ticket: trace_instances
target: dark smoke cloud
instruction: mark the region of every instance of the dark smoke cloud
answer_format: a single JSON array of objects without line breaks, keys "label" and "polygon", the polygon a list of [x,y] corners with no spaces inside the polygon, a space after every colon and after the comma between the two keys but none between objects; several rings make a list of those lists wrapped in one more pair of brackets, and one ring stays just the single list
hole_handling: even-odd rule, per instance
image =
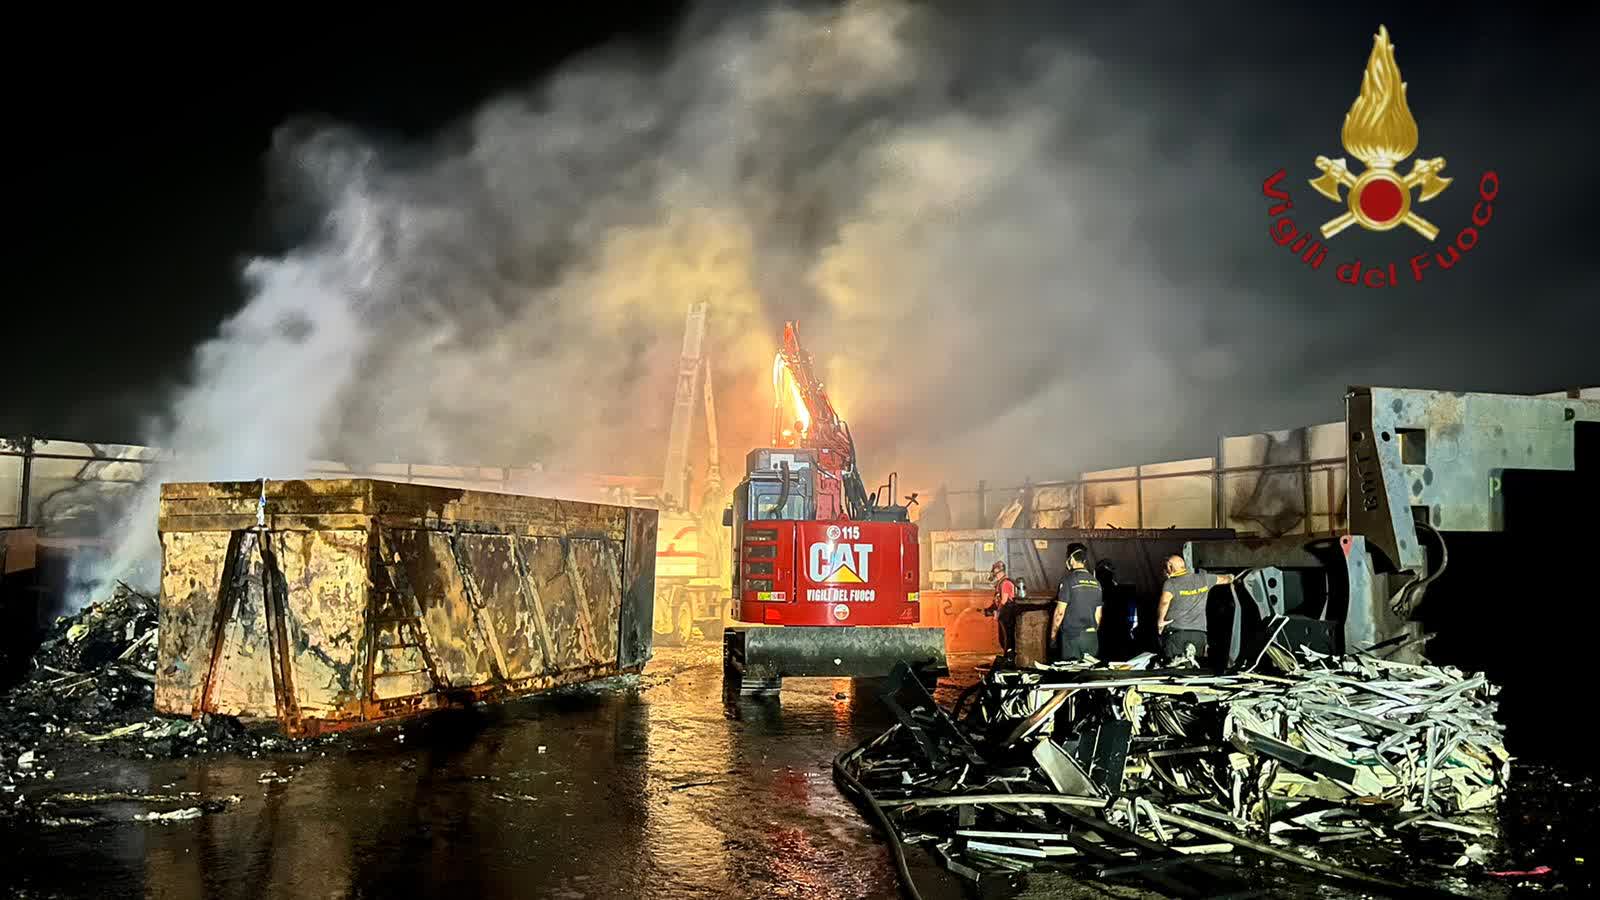
[{"label": "dark smoke cloud", "polygon": [[[1268,168],[1240,121],[1285,90],[1233,73],[1194,110],[1130,75],[1138,61],[1103,59],[1097,48],[1120,18],[1088,14],[1053,30],[1036,4],[1003,19],[962,8],[879,2],[832,8],[721,8],[695,17],[664,56],[615,47],[570,63],[545,82],[491,103],[426,145],[400,145],[330,123],[293,123],[277,136],[274,169],[316,234],[292,252],[250,265],[251,299],[196,356],[193,377],[150,442],[184,454],[168,480],[296,476],[312,458],[526,464],[604,473],[659,470],[685,309],[709,301],[724,444],[731,462],[767,437],[771,356],[783,319],[797,319],[840,409],[852,424],[870,481],[896,468],[909,486],[1068,475],[1090,467],[1208,451],[1230,423],[1273,428],[1334,419],[1346,373],[1337,356],[1357,346],[1378,301],[1363,295],[1341,313],[1250,288],[1275,266],[1274,283],[1311,284],[1269,241],[1259,182],[1275,168],[1336,149],[1337,122],[1354,93],[1368,40],[1356,29],[1344,59],[1347,84],[1320,114],[1327,140]],[[154,552],[152,497],[147,497],[113,569],[123,575]],[[1300,388],[1328,392],[1325,411],[1308,416]],[[1219,422],[1220,397],[1249,413]],[[1249,388],[1275,372],[1279,390]]]}]

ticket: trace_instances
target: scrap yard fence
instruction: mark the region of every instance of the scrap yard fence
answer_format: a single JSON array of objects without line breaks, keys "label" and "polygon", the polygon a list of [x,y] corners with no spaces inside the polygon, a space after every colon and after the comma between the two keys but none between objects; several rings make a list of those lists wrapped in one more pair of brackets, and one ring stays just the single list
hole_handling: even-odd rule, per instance
[{"label": "scrap yard fence", "polygon": [[[1087,472],[1074,479],[1040,481],[1012,487],[992,487],[985,483],[947,491],[943,509],[925,493],[921,515],[924,531],[992,527],[1081,528],[1231,528],[1240,534],[1332,533],[1343,527],[1346,478],[1344,422],[1322,425],[1220,439],[1217,456]],[[88,537],[108,533],[139,485],[174,457],[170,451],[137,445],[0,437],[0,525],[35,525],[50,535]],[[362,465],[316,460],[305,476],[322,478],[369,477],[402,482],[629,504],[639,501],[619,480],[611,496],[596,492],[596,481],[567,478],[537,466],[467,466],[393,462]]]},{"label": "scrap yard fence", "polygon": [[1293,534],[1319,535],[1337,533],[1346,526],[1347,462],[1347,429],[1344,422],[1221,438],[1215,456],[1084,472],[1078,478],[1033,482],[997,488],[985,483],[944,491],[924,508],[920,522],[925,531],[997,528],[1231,529],[1240,535],[1275,537]]},{"label": "scrap yard fence", "polygon": [[[997,519],[1008,516],[1009,507],[1015,507],[1019,520],[1015,527],[1064,528],[1235,528],[1242,533],[1301,533],[1311,535],[1338,533],[1345,523],[1342,492],[1346,469],[1345,458],[1329,458],[1290,463],[1240,466],[1196,471],[1144,472],[1157,466],[1141,466],[1133,476],[1087,476],[1074,480],[1028,481],[1021,485],[994,488],[981,480],[975,488],[948,490],[953,527],[993,527]],[[1284,487],[1301,501],[1297,509],[1284,508],[1270,517],[1275,524],[1295,520],[1288,530],[1269,529],[1243,505],[1230,504],[1230,498],[1247,499],[1260,490],[1257,485],[1268,478],[1285,482],[1269,490],[1282,499]],[[1146,489],[1151,482],[1178,483],[1203,482],[1206,501],[1172,504],[1170,492]],[[1132,491],[1132,503],[1119,502],[1119,494]],[[1028,523],[1019,521],[1025,511]]]},{"label": "scrap yard fence", "polygon": [[[1230,529],[1244,537],[1338,534],[1347,529],[1349,429],[1343,420],[1318,425],[1220,438],[1215,456],[1085,472],[1075,479],[1042,481],[998,488],[981,481],[974,486],[944,490],[923,501],[919,523],[924,531],[1006,528]],[[1530,395],[1542,399],[1600,399],[1600,387],[1587,387]],[[1503,400],[1518,395],[1484,395]],[[1403,431],[1397,437],[1403,445],[1409,436]],[[1420,456],[1425,444],[1419,440],[1415,449]]]},{"label": "scrap yard fence", "polygon": [[[175,460],[172,452],[136,445],[26,438],[0,438],[0,527],[33,525],[56,537],[96,537],[112,528],[133,493],[162,466]],[[317,461],[303,473],[308,478],[369,477],[398,482],[513,493],[546,491],[560,479],[537,466],[453,466],[398,462],[352,466],[334,461]],[[588,496],[591,501],[632,499]]]}]

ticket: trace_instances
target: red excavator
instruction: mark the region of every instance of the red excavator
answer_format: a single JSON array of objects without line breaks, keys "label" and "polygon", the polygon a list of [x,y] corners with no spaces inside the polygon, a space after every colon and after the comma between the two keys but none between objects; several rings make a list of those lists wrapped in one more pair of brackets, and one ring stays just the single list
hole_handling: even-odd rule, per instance
[{"label": "red excavator", "polygon": [[785,324],[782,346],[774,361],[773,446],[753,449],[747,454],[745,474],[723,519],[732,528],[733,588],[737,623],[724,630],[725,685],[741,694],[777,693],[785,676],[884,677],[902,660],[927,680],[947,672],[943,628],[918,626],[920,573],[917,526],[908,519],[915,494],[895,503],[896,475],[870,495],[863,486],[852,436],[814,373],[812,357],[801,348],[796,324]]}]

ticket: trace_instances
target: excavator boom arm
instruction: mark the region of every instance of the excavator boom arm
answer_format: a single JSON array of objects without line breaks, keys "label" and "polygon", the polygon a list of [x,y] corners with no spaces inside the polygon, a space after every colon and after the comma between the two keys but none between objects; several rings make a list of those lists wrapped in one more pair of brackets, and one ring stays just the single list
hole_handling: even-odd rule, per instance
[{"label": "excavator boom arm", "polygon": [[[846,467],[854,467],[854,452],[846,426],[833,407],[821,382],[816,378],[811,357],[801,346],[796,323],[788,322],[785,326],[783,344],[779,352],[789,377],[793,379],[800,404],[804,405],[810,420],[810,428],[797,437],[803,445],[821,449],[827,449],[841,455]],[[780,429],[787,424],[780,421],[774,424]],[[775,434],[775,443],[781,434]]]},{"label": "excavator boom arm", "polygon": [[[845,509],[851,519],[869,518],[875,505],[860,476],[855,446],[848,426],[834,408],[821,381],[816,378],[812,358],[801,346],[796,323],[788,322],[785,326],[782,347],[778,353],[789,376],[793,381],[798,401],[804,406],[811,426],[794,437],[796,445],[825,452],[820,468],[830,477],[840,481]],[[778,419],[775,423],[775,443],[780,443],[785,423]],[[780,406],[784,397],[780,395],[777,399]]]}]

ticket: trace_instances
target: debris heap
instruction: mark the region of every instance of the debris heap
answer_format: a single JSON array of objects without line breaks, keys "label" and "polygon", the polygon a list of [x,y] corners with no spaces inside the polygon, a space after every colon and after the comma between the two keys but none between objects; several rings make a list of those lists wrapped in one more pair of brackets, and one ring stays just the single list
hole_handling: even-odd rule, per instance
[{"label": "debris heap", "polygon": [[39,646],[27,677],[0,700],[0,779],[8,783],[53,776],[52,751],[59,746],[108,749],[137,757],[180,757],[210,749],[259,750],[290,742],[249,734],[237,720],[216,716],[197,721],[152,715],[157,648],[157,599],[120,584],[110,597],[55,621]]},{"label": "debris heap", "polygon": [[[1502,727],[1495,719],[1494,689],[1481,674],[1466,678],[1457,670],[1393,663],[1369,657],[1337,659],[1312,653],[1310,659],[1321,666],[1304,670],[1286,683],[1272,681],[1273,689],[1247,687],[1225,701],[1224,734],[1233,750],[1264,770],[1270,764],[1270,794],[1286,801],[1315,798],[1344,803],[1387,805],[1408,813],[1451,815],[1483,810],[1494,805],[1509,778],[1510,759],[1504,748]],[[1261,822],[1270,814],[1264,798],[1246,810],[1235,808],[1232,814]]]},{"label": "debris heap", "polygon": [[[1237,868],[1238,855],[1264,856],[1366,888],[1403,889],[1390,869],[1374,875],[1375,860],[1424,834],[1460,844],[1441,865],[1484,855],[1472,840],[1494,835],[1493,810],[1510,777],[1510,762],[1495,715],[1495,686],[1454,669],[1321,654],[1303,649],[1265,655],[1248,671],[1220,675],[1198,670],[1154,670],[1147,656],[1111,669],[1075,664],[988,673],[948,710],[939,707],[907,670],[896,674],[886,698],[900,721],[891,729],[836,760],[836,777],[880,819],[908,882],[903,847],[923,844],[953,872],[975,882],[1037,870],[1072,868],[1080,877],[1141,878],[1163,892],[1184,896],[1241,891],[1261,867]],[[1326,860],[1331,853],[1363,862],[1341,865]]]},{"label": "debris heap", "polygon": [[95,722],[122,718],[123,713],[137,712],[147,715],[152,706],[156,663],[157,607],[155,599],[120,584],[110,598],[86,607],[74,616],[58,618],[39,647],[29,678],[12,691],[11,702],[40,717],[67,722]]}]

